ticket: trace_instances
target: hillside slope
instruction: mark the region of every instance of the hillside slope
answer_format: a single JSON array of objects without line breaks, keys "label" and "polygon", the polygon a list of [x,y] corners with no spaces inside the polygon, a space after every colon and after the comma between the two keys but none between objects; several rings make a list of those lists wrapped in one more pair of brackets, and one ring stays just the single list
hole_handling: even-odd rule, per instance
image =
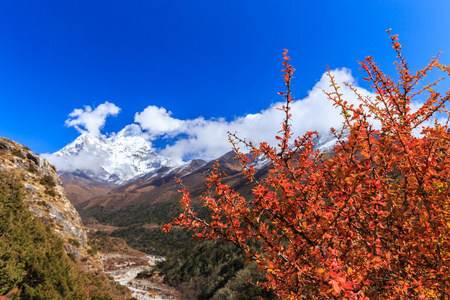
[{"label": "hillside slope", "polygon": [[65,191],[54,167],[44,159],[30,151],[31,150],[9,139],[0,138],[0,172],[3,174],[8,174],[18,179],[24,187],[24,198],[27,204],[28,209],[45,224],[49,225],[52,231],[64,239],[66,248],[78,259],[85,257],[90,257],[87,253],[88,249],[86,231],[82,223],[80,216],[66,196]]},{"label": "hillside slope", "polygon": [[88,243],[86,231],[77,212],[67,199],[59,178],[54,169],[48,162],[21,145],[8,139],[0,138],[0,298],[25,299],[131,299],[131,294],[129,290],[117,284],[102,273],[102,264],[99,256],[95,255]]}]

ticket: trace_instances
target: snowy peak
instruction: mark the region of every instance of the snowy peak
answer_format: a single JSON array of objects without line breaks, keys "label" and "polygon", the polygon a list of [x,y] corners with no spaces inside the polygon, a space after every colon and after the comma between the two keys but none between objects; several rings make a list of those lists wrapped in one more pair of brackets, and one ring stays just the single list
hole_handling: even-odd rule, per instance
[{"label": "snowy peak", "polygon": [[133,154],[139,153],[143,155],[150,152],[156,155],[151,148],[150,144],[144,139],[141,129],[139,125],[133,124],[127,126],[123,129],[116,135],[106,140],[105,143],[107,147],[111,149],[113,153],[117,153],[121,152],[124,153]]},{"label": "snowy peak", "polygon": [[117,134],[109,138],[104,137],[100,139],[93,136],[85,132],[67,146],[52,155],[47,155],[46,158],[55,165],[58,170],[63,173],[77,172],[81,172],[95,180],[113,182],[113,183],[120,184],[148,173],[154,172],[163,167],[173,167],[178,166],[171,159],[162,156],[154,152],[148,142],[144,139],[140,126],[136,124],[132,124],[127,126]]},{"label": "snowy peak", "polygon": [[83,133],[71,143],[62,149],[55,153],[56,155],[60,156],[71,155],[75,155],[82,151],[89,151],[94,153],[96,149],[100,149],[102,148],[100,140],[93,136],[87,133]]},{"label": "snowy peak", "polygon": [[142,137],[143,134],[140,126],[136,124],[130,124],[123,128],[116,136],[117,137]]}]

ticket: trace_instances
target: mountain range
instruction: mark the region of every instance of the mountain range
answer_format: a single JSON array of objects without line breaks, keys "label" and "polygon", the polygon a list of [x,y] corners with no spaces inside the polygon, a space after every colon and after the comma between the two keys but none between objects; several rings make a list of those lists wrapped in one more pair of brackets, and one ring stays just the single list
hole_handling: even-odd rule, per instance
[{"label": "mountain range", "polygon": [[[91,181],[103,186],[118,186],[142,177],[160,176],[174,172],[180,172],[184,169],[192,169],[192,162],[178,162],[168,157],[163,156],[155,152],[147,141],[139,125],[135,124],[129,124],[118,133],[107,137],[97,137],[88,133],[83,133],[71,143],[60,150],[50,155],[44,155],[57,169],[59,174],[70,181],[72,177]],[[334,146],[336,139],[332,134],[328,133],[314,139],[315,148],[324,151],[328,150]],[[267,162],[263,159],[255,162],[255,167],[261,167]],[[193,164],[199,167],[207,161],[196,160]]]},{"label": "mountain range", "polygon": [[[88,133],[84,133],[65,147],[46,158],[55,165],[62,180],[69,199],[77,208],[83,216],[93,217],[99,205],[107,210],[112,207],[116,211],[137,204],[169,201],[177,203],[178,189],[173,177],[181,177],[193,186],[201,189],[205,178],[202,174],[212,168],[215,161],[209,162],[199,159],[186,162],[178,163],[170,158],[160,155],[154,151],[137,124],[131,124],[112,136],[98,138]],[[238,164],[233,160],[234,155],[231,151],[219,158],[226,173],[232,178],[233,173],[239,176],[240,172]],[[324,134],[314,140],[315,148],[326,152],[333,147],[336,142],[335,137],[331,134]],[[266,170],[269,161],[263,158],[258,158],[253,163],[258,170]],[[90,213],[84,214],[88,208]]]}]

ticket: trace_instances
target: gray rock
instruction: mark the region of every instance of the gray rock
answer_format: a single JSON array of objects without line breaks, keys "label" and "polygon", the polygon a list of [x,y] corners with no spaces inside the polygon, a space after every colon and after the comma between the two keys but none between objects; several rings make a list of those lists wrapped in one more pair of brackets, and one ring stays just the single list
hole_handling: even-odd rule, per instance
[{"label": "gray rock", "polygon": [[30,184],[26,183],[24,183],[25,188],[27,189],[27,193],[31,194],[35,194],[39,192],[39,189],[36,187]]},{"label": "gray rock", "polygon": [[10,146],[7,142],[3,141],[0,141],[0,149],[9,150],[10,150],[11,147]]},{"label": "gray rock", "polygon": [[26,155],[29,160],[33,161],[36,165],[36,166],[41,167],[40,158],[40,157],[30,152],[28,152],[27,155]]}]

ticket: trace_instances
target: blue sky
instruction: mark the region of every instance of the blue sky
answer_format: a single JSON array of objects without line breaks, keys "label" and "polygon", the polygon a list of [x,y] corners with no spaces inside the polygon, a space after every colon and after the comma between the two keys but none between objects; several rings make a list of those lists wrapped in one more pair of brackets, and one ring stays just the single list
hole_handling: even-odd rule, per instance
[{"label": "blue sky", "polygon": [[[156,135],[148,125],[147,134],[154,147],[160,150],[191,134],[184,126],[192,128],[212,122],[221,122],[221,128],[229,126],[235,129],[236,121],[266,111],[275,103],[282,100],[276,93],[284,89],[280,71],[283,48],[288,48],[295,69],[294,92],[298,100],[309,96],[308,92],[317,88],[327,65],[332,69],[345,69],[355,82],[365,88],[357,62],[371,54],[387,73],[396,72],[392,63],[396,57],[386,33],[388,28],[399,35],[404,54],[413,69],[424,66],[432,56],[442,51],[441,61],[450,65],[450,1],[293,1],[211,1],[147,0],[119,1],[113,0],[39,1],[2,0],[0,4],[0,136],[8,137],[28,146],[37,153],[55,152],[75,139],[80,134],[75,128],[66,126],[69,116],[76,108],[86,112],[86,105],[93,111],[107,101],[121,111],[105,118],[104,127],[99,126],[102,135],[119,131],[126,125],[134,122],[137,112],[143,118],[148,107],[162,119],[175,124],[178,129],[161,129]],[[175,145],[179,154],[182,147],[191,147],[203,132],[212,132],[216,129],[198,131],[192,141]],[[208,157],[217,153],[199,149],[197,155]],[[269,119],[278,126],[281,120]]]}]

